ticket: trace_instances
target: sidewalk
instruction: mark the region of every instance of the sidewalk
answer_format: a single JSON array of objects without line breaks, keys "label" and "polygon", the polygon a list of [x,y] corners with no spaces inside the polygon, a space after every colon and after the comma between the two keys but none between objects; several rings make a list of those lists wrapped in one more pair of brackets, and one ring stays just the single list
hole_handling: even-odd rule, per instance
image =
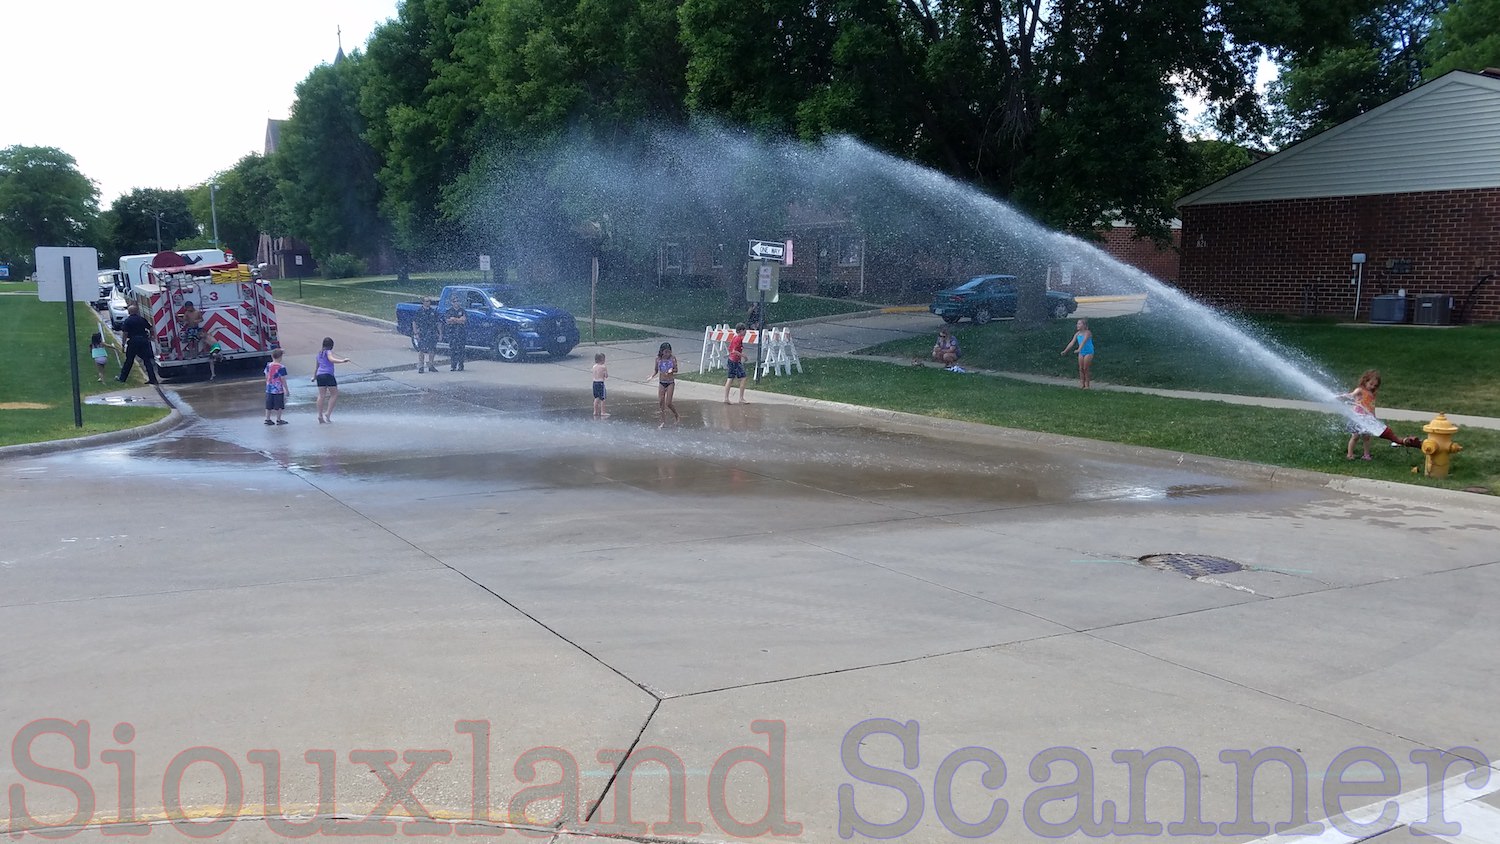
[{"label": "sidewalk", "polygon": [[[1340,414],[1339,405],[1305,400],[1280,399],[1271,397],[1188,391],[1114,384],[1095,380],[1091,388],[1100,390],[1154,395],[1171,398],[1223,402],[1233,404],[1283,409],[1302,410],[1333,414]],[[964,367],[965,373],[983,375],[1052,386],[1076,387],[1077,379]],[[1393,408],[1377,408],[1377,415],[1381,420],[1427,423],[1440,411],[1430,411]],[[1446,417],[1461,429],[1465,427],[1500,430],[1500,419],[1449,413]],[[849,353],[836,356],[859,360],[873,360],[909,366],[911,361],[904,357],[861,355]],[[935,363],[921,365],[936,367]]]}]

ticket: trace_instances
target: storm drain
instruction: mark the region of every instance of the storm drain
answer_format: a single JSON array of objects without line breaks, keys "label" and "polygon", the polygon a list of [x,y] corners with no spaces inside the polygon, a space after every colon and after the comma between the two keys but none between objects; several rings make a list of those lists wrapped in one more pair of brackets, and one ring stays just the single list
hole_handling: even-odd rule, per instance
[{"label": "storm drain", "polygon": [[1161,570],[1174,572],[1192,578],[1198,578],[1213,575],[1227,574],[1245,569],[1242,564],[1225,558],[1194,554],[1157,554],[1142,557],[1138,560],[1142,565]]}]

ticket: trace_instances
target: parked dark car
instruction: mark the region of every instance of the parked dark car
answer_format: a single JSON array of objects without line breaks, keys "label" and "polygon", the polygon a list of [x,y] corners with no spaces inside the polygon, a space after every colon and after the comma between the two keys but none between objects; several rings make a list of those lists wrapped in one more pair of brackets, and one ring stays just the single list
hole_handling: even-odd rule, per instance
[{"label": "parked dark car", "polygon": [[[978,324],[985,324],[998,317],[1015,317],[1018,298],[1015,275],[985,275],[973,278],[958,286],[935,293],[929,310],[951,325],[966,317]],[[1077,310],[1078,304],[1074,296],[1066,292],[1047,290],[1047,314],[1054,318],[1065,318]]]},{"label": "parked dark car", "polygon": [[[512,362],[532,353],[545,353],[555,357],[566,357],[579,342],[580,336],[573,315],[562,309],[544,305],[527,304],[529,297],[524,289],[506,285],[451,285],[443,288],[437,303],[439,313],[446,312],[453,302],[461,303],[467,312],[466,346],[488,349],[498,360]],[[421,306],[420,301],[396,304],[395,314],[398,333],[412,336],[412,319]],[[448,345],[445,337],[439,345]]]}]

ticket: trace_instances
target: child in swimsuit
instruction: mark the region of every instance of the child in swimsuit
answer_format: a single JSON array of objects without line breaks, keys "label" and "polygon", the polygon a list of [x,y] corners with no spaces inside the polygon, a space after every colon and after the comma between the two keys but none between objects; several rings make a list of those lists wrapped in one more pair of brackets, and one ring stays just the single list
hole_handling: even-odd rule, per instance
[{"label": "child in swimsuit", "polygon": [[1078,368],[1081,386],[1085,389],[1089,388],[1091,383],[1090,369],[1094,350],[1093,337],[1086,320],[1080,318],[1076,324],[1076,331],[1069,343],[1060,354],[1065,355],[1076,346],[1078,358]]},{"label": "child in swimsuit", "polygon": [[605,382],[608,377],[608,372],[605,362],[607,357],[602,353],[596,353],[594,357],[595,362],[592,368],[592,390],[594,402],[593,408],[595,417],[606,418],[610,415],[606,411],[606,391]]},{"label": "child in swimsuit", "polygon": [[105,371],[108,361],[108,351],[103,342],[102,333],[96,332],[91,336],[90,351],[92,359],[96,365],[99,383],[103,383]]},{"label": "child in swimsuit", "polygon": [[203,316],[190,301],[184,304],[181,318],[184,330],[183,341],[185,356],[191,358],[199,357]]},{"label": "child in swimsuit", "polygon": [[668,411],[672,413],[674,424],[681,420],[673,402],[673,397],[675,390],[675,376],[678,371],[678,362],[673,353],[671,343],[662,343],[654,363],[654,371],[646,380],[648,384],[652,378],[657,378],[659,385],[659,401],[660,421],[659,428],[664,428],[666,424],[666,415]]},{"label": "child in swimsuit", "polygon": [[1351,400],[1349,427],[1350,436],[1346,449],[1346,460],[1354,460],[1354,447],[1357,440],[1363,440],[1363,460],[1371,460],[1369,445],[1373,434],[1399,445],[1416,448],[1421,446],[1420,438],[1413,436],[1398,438],[1389,427],[1375,416],[1376,396],[1381,384],[1380,372],[1372,369],[1362,374],[1356,387],[1348,393],[1342,394],[1338,398]]}]

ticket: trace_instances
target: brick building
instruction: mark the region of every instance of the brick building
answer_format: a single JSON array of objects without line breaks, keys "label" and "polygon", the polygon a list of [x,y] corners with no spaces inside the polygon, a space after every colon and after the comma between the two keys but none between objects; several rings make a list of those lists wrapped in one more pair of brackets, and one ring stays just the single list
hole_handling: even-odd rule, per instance
[{"label": "brick building", "polygon": [[[1301,142],[1179,200],[1182,225],[1180,287],[1200,299],[1254,312],[1368,317],[1374,296],[1399,293],[1451,295],[1458,317],[1478,322],[1500,320],[1500,282],[1483,279],[1500,271],[1500,69],[1478,74],[1455,70],[1354,119]],[[1356,283],[1352,256],[1366,256]]]},{"label": "brick building", "polygon": [[1160,280],[1174,284],[1178,281],[1180,272],[1180,256],[1182,227],[1179,219],[1170,222],[1170,245],[1163,246],[1148,238],[1138,237],[1135,227],[1119,222],[1102,232],[1099,247],[1113,258],[1143,271]]}]

